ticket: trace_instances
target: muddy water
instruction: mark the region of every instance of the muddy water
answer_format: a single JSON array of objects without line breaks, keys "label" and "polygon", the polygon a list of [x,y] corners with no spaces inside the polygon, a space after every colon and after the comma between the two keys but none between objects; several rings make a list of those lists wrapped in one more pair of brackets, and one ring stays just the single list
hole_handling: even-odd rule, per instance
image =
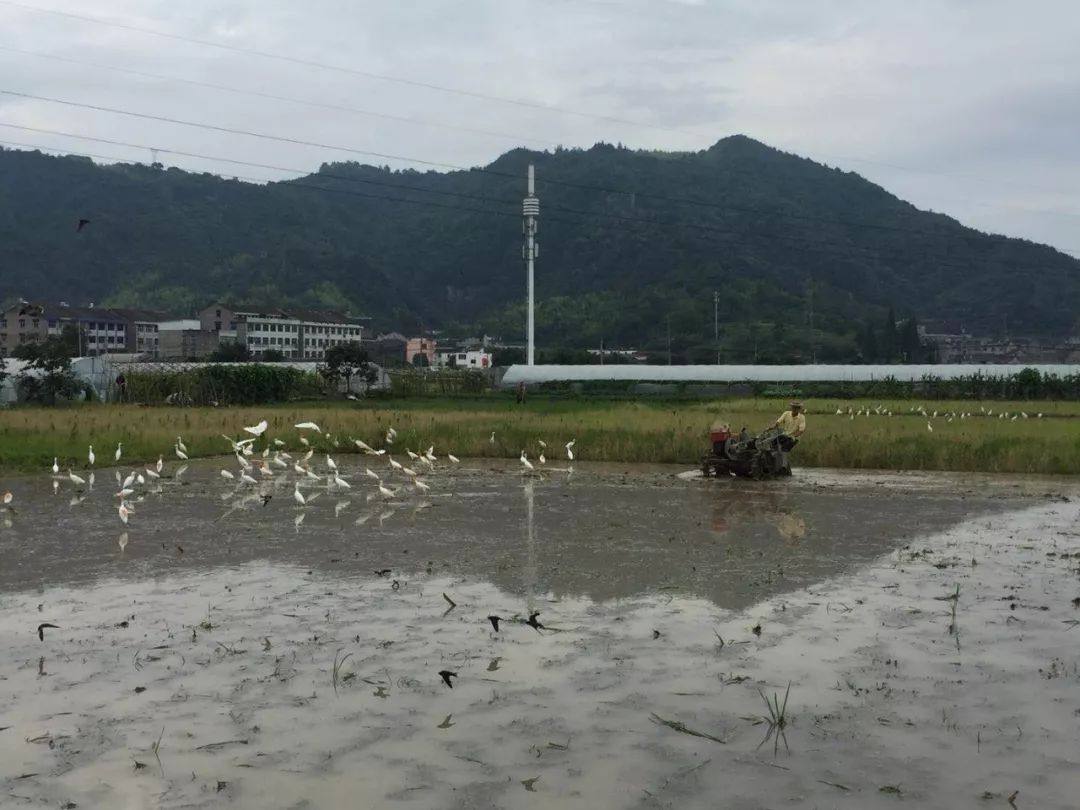
[{"label": "muddy water", "polygon": [[[291,480],[238,490],[205,464],[141,490],[121,552],[111,472],[98,472],[94,491],[78,497],[64,481],[55,494],[49,478],[9,482],[17,511],[0,517],[0,806],[109,807],[886,807],[907,799],[919,806],[1009,806],[1072,807],[1080,747],[1080,680],[1072,599],[1080,596],[1080,515],[1069,485],[965,478],[815,474],[776,484],[677,480],[668,469],[583,468],[524,481],[512,468],[466,468],[430,476],[431,490],[384,501],[353,464],[346,472],[352,491],[305,487],[310,506],[295,508]],[[782,694],[792,683],[783,736],[771,736],[759,690]],[[452,690],[440,682],[439,670],[457,672]],[[485,617],[494,613],[506,619],[497,635]],[[543,631],[520,623],[536,609]],[[37,640],[41,621],[60,625]]]}]

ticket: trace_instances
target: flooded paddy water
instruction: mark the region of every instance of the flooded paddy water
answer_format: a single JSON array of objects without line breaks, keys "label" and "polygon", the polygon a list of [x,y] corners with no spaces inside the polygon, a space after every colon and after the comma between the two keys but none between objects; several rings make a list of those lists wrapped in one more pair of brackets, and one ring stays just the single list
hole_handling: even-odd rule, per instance
[{"label": "flooded paddy water", "polygon": [[127,528],[118,521],[112,471],[97,471],[95,489],[79,495],[65,478],[36,477],[6,482],[16,497],[0,524],[0,807],[799,808],[958,807],[1074,808],[1080,783],[1080,488],[1074,480],[798,472],[794,480],[760,483],[679,478],[671,468],[580,465],[525,478],[512,465],[465,465],[428,476],[431,491],[384,499],[352,459],[341,466],[351,490],[306,486],[307,507],[294,504],[292,475],[245,488],[220,478],[219,465],[199,463],[140,492]]}]

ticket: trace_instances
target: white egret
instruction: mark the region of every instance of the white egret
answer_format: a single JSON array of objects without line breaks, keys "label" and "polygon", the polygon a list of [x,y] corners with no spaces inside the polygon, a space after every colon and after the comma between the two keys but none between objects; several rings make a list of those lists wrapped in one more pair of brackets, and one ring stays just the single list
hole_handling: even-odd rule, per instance
[{"label": "white egret", "polygon": [[156,463],[155,467],[156,471],[160,474],[162,472],[164,464],[163,460],[163,456],[159,454],[159,458]]},{"label": "white egret", "polygon": [[541,465],[545,465],[546,461],[545,456],[543,452],[540,452],[538,460]]},{"label": "white egret", "polygon": [[1037,413],[1036,418],[1040,418],[1039,419],[1043,418],[1043,414],[1044,413],[1041,412]]},{"label": "white egret", "polygon": [[493,445],[495,444],[495,432],[494,431],[490,434],[489,443]]},{"label": "white egret", "polygon": [[359,439],[353,439],[354,443],[360,451],[369,454],[374,454],[375,450],[371,446]]},{"label": "white egret", "polygon": [[[573,448],[576,444],[576,440],[572,440],[565,445],[568,460],[573,461],[574,459]],[[852,415],[852,419],[854,418]]]},{"label": "white egret", "polygon": [[122,443],[118,442],[116,450],[114,454],[114,462],[117,463],[120,461],[122,454]]},{"label": "white egret", "polygon": [[391,437],[396,439],[398,435],[398,432],[391,426],[389,426],[387,432]]},{"label": "white egret", "polygon": [[306,447],[310,447],[310,443],[308,439],[306,437],[300,436],[299,440],[303,446],[304,445]]},{"label": "white egret", "polygon": [[532,464],[528,459],[524,450],[521,450],[520,461],[523,466],[525,470],[530,471],[534,470],[534,466]]},{"label": "white egret", "polygon": [[384,438],[386,444],[392,445],[394,441],[394,436],[388,431]]},{"label": "white egret", "polygon": [[188,460],[188,455],[177,445],[174,449],[176,456],[181,460]]},{"label": "white egret", "polygon": [[283,440],[275,438],[272,443],[277,447],[284,447],[286,444]]},{"label": "white egret", "polygon": [[136,477],[136,481],[140,486],[145,485],[145,479],[143,475],[141,474],[137,474]]},{"label": "white egret", "polygon": [[351,485],[343,479],[335,472],[333,480],[334,484],[338,486],[345,489],[351,489]]},{"label": "white egret", "polygon": [[243,447],[254,442],[255,438],[242,440],[238,442],[225,434],[221,434],[222,438],[226,440],[230,445],[233,452],[236,453],[242,452]]},{"label": "white egret", "polygon": [[388,456],[390,466],[394,469],[398,471],[403,470],[403,465],[391,457]]},{"label": "white egret", "polygon": [[306,477],[312,480],[317,481],[321,480],[319,475],[315,474],[314,472],[309,469],[305,470]]},{"label": "white egret", "polygon": [[176,445],[183,452],[187,453],[188,451],[186,446],[182,440],[182,436],[177,436]]},{"label": "white egret", "polygon": [[426,493],[430,490],[430,486],[425,483],[419,479],[414,480],[415,485],[418,490]]},{"label": "white egret", "polygon": [[836,415],[842,415],[842,413],[843,413],[841,408],[838,408],[836,411]]},{"label": "white egret", "polygon": [[125,500],[121,500],[118,509],[118,513],[121,520],[126,526],[128,523],[130,511],[126,504]]},{"label": "white egret", "polygon": [[309,449],[302,459],[305,463],[311,460],[315,450]]},{"label": "white egret", "polygon": [[413,478],[417,476],[416,472],[410,468],[406,467],[402,467],[402,472],[406,475]]},{"label": "white egret", "polygon": [[221,477],[227,480],[235,480],[234,474],[227,470],[223,469],[219,471]]},{"label": "white egret", "polygon": [[454,464],[458,464],[459,463],[459,459],[455,456],[452,454],[448,454],[447,457],[450,461],[450,462]]},{"label": "white egret", "polygon": [[293,495],[294,499],[298,506],[302,507],[306,506],[307,502],[304,496],[299,489],[299,484],[297,481],[294,486],[294,491]]},{"label": "white egret", "polygon": [[419,460],[420,456],[416,453],[407,448],[406,447],[406,452],[408,456],[411,460],[415,461]]},{"label": "white egret", "polygon": [[237,453],[236,458],[238,463],[242,470],[249,471],[252,469],[252,464],[245,458],[241,455]]},{"label": "white egret", "polygon": [[263,461],[260,465],[259,469],[261,474],[265,477],[273,477],[274,475],[267,462]]},{"label": "white egret", "polygon": [[131,472],[124,480],[121,489],[127,489],[133,486],[136,476],[136,472]]},{"label": "white egret", "polygon": [[243,446],[242,453],[245,456],[253,456],[254,454],[253,448],[251,444]]},{"label": "white egret", "polygon": [[306,474],[306,470],[301,466],[299,462],[294,462],[293,469],[297,474],[302,476]]},{"label": "white egret", "polygon": [[327,465],[328,469],[334,472],[338,471],[338,467],[335,461],[327,453],[326,457]]},{"label": "white egret", "polygon": [[267,430],[268,426],[267,420],[263,419],[257,425],[249,427],[243,427],[244,431],[256,437],[260,436]]},{"label": "white egret", "polygon": [[381,481],[380,477],[369,468],[365,468],[365,473],[368,477],[372,478],[377,481]]},{"label": "white egret", "polygon": [[381,495],[385,498],[389,499],[395,496],[396,492],[380,483],[378,488]]},{"label": "white egret", "polygon": [[257,485],[257,480],[248,474],[247,471],[241,472],[240,478],[241,482],[248,484]]},{"label": "white egret", "polygon": [[932,433],[933,432],[933,428],[931,423],[928,421],[927,423],[927,427],[928,431]]},{"label": "white egret", "polygon": [[52,472],[55,476],[59,473],[59,469],[57,457],[54,457],[54,461],[52,467]]},{"label": "white egret", "polygon": [[93,466],[95,463],[96,456],[95,456],[92,445],[89,445],[88,459],[90,466]]},{"label": "white egret", "polygon": [[8,506],[13,502],[14,496],[12,492],[6,490],[2,497],[2,502],[4,506]]},{"label": "white egret", "polygon": [[69,467],[69,480],[78,487],[86,484],[85,480],[79,476],[73,473]]},{"label": "white egret", "polygon": [[308,421],[306,422],[302,422],[294,425],[295,428],[301,430],[313,430],[316,432],[321,434],[322,432],[320,428],[315,422]]},{"label": "white egret", "polygon": [[288,469],[288,465],[284,459],[279,455],[275,455],[272,462],[274,465],[284,469]]}]

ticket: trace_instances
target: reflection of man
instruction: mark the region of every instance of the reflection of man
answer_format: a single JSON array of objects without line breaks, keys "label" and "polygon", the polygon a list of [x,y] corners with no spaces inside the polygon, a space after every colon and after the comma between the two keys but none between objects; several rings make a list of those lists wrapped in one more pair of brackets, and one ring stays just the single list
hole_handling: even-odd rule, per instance
[{"label": "reflection of man", "polygon": [[783,434],[781,441],[781,447],[786,451],[790,450],[797,444],[799,439],[806,429],[806,422],[803,404],[799,401],[792,401],[787,411],[783,412],[774,424]]}]

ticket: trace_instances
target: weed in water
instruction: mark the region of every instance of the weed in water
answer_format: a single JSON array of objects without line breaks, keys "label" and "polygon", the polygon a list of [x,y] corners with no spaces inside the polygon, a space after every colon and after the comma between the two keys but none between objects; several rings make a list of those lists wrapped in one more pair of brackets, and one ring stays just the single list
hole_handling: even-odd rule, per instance
[{"label": "weed in water", "polygon": [[760,688],[758,691],[768,710],[768,716],[763,716],[762,720],[769,725],[765,738],[759,744],[758,750],[771,739],[774,741],[774,757],[778,754],[779,741],[783,740],[786,750],[790,751],[786,737],[787,717],[786,713],[790,692],[791,682],[789,681],[782,702],[775,692],[771,701]]},{"label": "weed in water", "polygon": [[[352,653],[347,653],[342,657],[340,649],[335,655],[335,657],[332,674],[332,683],[335,695],[338,695],[338,686],[341,679],[341,668],[352,655]],[[352,680],[350,677],[348,680]]]}]

